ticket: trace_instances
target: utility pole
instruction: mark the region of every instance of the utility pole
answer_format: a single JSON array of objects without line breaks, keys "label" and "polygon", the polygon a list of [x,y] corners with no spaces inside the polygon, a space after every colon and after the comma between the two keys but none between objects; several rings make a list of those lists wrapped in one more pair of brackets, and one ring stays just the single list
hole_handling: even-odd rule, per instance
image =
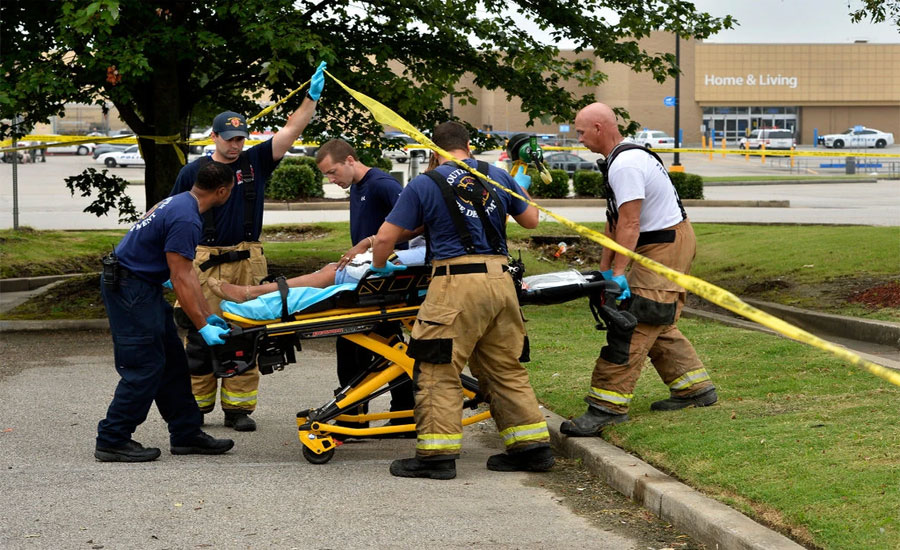
[{"label": "utility pole", "polygon": [[676,63],[678,70],[675,77],[675,84],[674,127],[674,143],[676,151],[674,154],[673,163],[669,171],[683,172],[684,168],[680,163],[680,156],[677,150],[681,146],[680,139],[680,48],[680,38],[676,31],[675,36],[675,51]]}]

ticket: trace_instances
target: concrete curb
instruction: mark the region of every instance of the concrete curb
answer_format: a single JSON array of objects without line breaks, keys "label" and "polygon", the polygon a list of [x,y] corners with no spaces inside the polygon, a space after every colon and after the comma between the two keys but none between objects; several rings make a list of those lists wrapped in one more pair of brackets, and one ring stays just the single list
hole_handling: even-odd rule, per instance
[{"label": "concrete curb", "polygon": [[30,277],[14,278],[0,279],[0,292],[22,292],[36,289],[50,284],[56,282],[75,277],[79,277],[85,274],[67,274],[65,275],[57,275]]},{"label": "concrete curb", "polygon": [[568,458],[579,458],[588,469],[612,487],[664,520],[711,548],[746,550],[803,550],[802,546],[782,535],[759,524],[737,511],[696,491],[599,437],[583,438],[571,438],[559,433],[559,426],[565,419],[548,410],[545,415],[550,429],[553,446]]},{"label": "concrete curb", "polygon": [[[709,200],[687,199],[682,201],[685,206],[694,207],[751,207],[774,208],[790,208],[790,201],[784,200]],[[306,211],[329,210],[349,210],[349,201],[299,202],[276,202],[266,201],[265,210],[276,211]],[[536,199],[537,203],[546,208],[557,207],[592,207],[605,208],[607,202],[603,199],[593,198],[574,198],[570,199]]]},{"label": "concrete curb", "polygon": [[710,182],[704,181],[703,187],[729,186],[767,185],[815,184],[844,183],[876,183],[879,178],[852,178],[830,179],[822,179],[817,179],[756,181],[752,180],[740,181],[722,181]]},{"label": "concrete curb", "polygon": [[893,347],[900,348],[900,323],[885,321],[876,321],[809,311],[783,305],[752,299],[744,298],[745,302],[785,321],[798,326],[810,332],[823,332],[849,338]]},{"label": "concrete curb", "polygon": [[0,332],[28,332],[51,331],[105,330],[109,330],[109,324],[108,319],[90,319],[86,320],[19,320],[15,321],[7,320],[0,320]]}]

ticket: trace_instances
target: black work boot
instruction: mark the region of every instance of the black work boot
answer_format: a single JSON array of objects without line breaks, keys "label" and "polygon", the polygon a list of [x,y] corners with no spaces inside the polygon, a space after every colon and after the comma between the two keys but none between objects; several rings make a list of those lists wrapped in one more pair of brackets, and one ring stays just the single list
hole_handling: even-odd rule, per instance
[{"label": "black work boot", "polygon": [[212,455],[222,454],[231,449],[234,445],[234,441],[230,439],[217,439],[201,431],[199,434],[177,445],[172,445],[170,450],[173,455],[201,454]]},{"label": "black work boot", "polygon": [[390,473],[396,477],[426,478],[444,480],[456,478],[455,459],[438,459],[424,460],[414,457],[415,458],[401,459],[393,461],[390,466]]},{"label": "black work boot", "polygon": [[667,399],[658,401],[651,404],[651,410],[658,411],[670,411],[677,410],[689,407],[704,407],[712,405],[717,402],[718,398],[714,386],[706,388],[697,393],[681,397],[673,396]]},{"label": "black work boot", "polygon": [[579,417],[569,421],[564,421],[560,426],[560,430],[563,434],[574,437],[586,437],[600,435],[602,428],[606,426],[623,422],[628,420],[628,413],[618,414],[610,413],[599,408],[589,405],[586,413]]},{"label": "black work boot", "polygon": [[103,462],[143,462],[152,461],[158,458],[161,453],[159,448],[146,448],[134,440],[130,440],[123,445],[116,447],[104,447],[96,446],[94,455],[97,460]]},{"label": "black work boot", "polygon": [[245,412],[230,411],[226,411],[225,414],[224,426],[233,428],[236,431],[242,432],[255,431],[257,427],[255,421],[249,417],[249,413]]},{"label": "black work boot", "polygon": [[548,470],[555,464],[555,458],[549,446],[542,446],[518,452],[503,453],[490,456],[487,462],[487,469],[494,471],[512,472],[517,471],[543,472]]}]

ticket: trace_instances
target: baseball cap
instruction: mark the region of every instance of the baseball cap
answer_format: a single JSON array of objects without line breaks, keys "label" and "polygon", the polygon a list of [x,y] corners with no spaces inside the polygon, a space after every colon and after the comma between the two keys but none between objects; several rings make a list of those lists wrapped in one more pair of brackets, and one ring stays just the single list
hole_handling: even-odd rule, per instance
[{"label": "baseball cap", "polygon": [[238,113],[230,111],[226,111],[217,115],[214,119],[212,127],[212,131],[219,135],[223,139],[227,140],[238,136],[248,138],[249,134],[245,117]]}]

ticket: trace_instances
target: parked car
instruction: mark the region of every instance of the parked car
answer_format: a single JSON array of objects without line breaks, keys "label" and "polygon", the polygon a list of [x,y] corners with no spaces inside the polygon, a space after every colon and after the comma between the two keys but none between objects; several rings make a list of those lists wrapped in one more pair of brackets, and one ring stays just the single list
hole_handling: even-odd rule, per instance
[{"label": "parked car", "polygon": [[417,157],[420,162],[427,161],[431,153],[430,149],[422,146],[411,137],[405,134],[388,135],[388,137],[402,139],[407,145],[400,149],[389,149],[385,150],[383,156],[400,163],[403,163],[413,157]]},{"label": "parked car", "polygon": [[575,154],[563,152],[544,155],[544,162],[549,169],[558,169],[565,170],[571,176],[575,171],[582,170],[598,170],[596,163],[587,160]]},{"label": "parked car", "polygon": [[757,129],[750,132],[749,136],[743,137],[738,140],[738,144],[740,148],[760,149],[763,143],[766,149],[790,149],[796,145],[796,142],[791,131],[786,129],[771,128],[769,129]]},{"label": "parked car", "polygon": [[140,153],[138,145],[131,145],[126,149],[121,151],[117,151],[101,154],[95,161],[95,163],[102,164],[110,168],[118,166],[125,167],[131,165],[145,165],[144,160]]},{"label": "parked car", "polygon": [[[189,140],[202,140],[210,138],[211,130],[211,126],[206,128],[197,128],[193,129],[189,137]],[[201,154],[203,151],[204,145],[198,144],[191,144],[188,151],[192,154]]]},{"label": "parked car", "polygon": [[832,147],[836,149],[847,147],[867,147],[884,148],[894,143],[894,137],[892,133],[884,132],[872,128],[861,127],[857,128],[850,128],[839,134],[828,134],[820,137],[820,139],[826,147]]},{"label": "parked car", "polygon": [[92,156],[95,160],[101,155],[105,153],[120,151],[123,151],[131,146],[127,144],[102,143],[97,145],[94,149]]},{"label": "parked car", "polygon": [[67,144],[48,148],[48,152],[52,154],[75,154],[81,156],[91,154],[96,145],[93,143],[81,143],[77,144]]},{"label": "parked car", "polygon": [[664,131],[652,130],[646,130],[638,133],[633,139],[634,142],[647,148],[661,147],[662,148],[672,148],[675,144],[675,140]]}]

